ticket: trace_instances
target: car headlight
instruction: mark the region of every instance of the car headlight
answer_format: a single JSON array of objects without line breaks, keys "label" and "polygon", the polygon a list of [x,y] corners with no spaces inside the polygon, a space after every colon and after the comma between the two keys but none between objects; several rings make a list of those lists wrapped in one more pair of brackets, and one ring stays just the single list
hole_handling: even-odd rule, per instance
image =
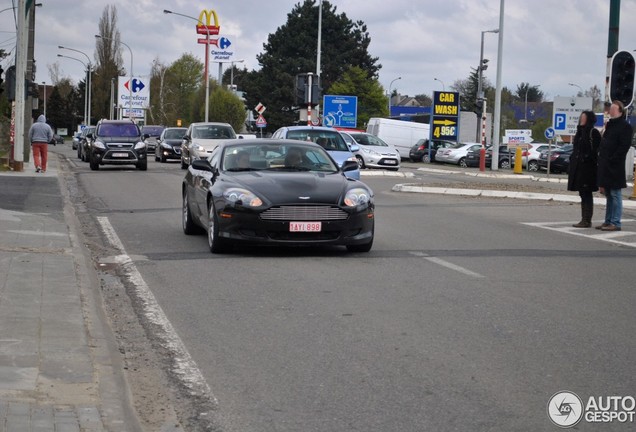
[{"label": "car headlight", "polygon": [[138,142],[137,142],[134,147],[135,150],[139,150],[144,148],[146,147],[146,143],[142,141]]},{"label": "car headlight", "polygon": [[375,156],[380,156],[380,154],[374,150],[361,147],[361,150],[365,153]]},{"label": "car headlight", "polygon": [[344,204],[349,207],[355,207],[361,205],[368,204],[370,201],[370,195],[369,191],[363,188],[355,188],[348,191],[347,192],[344,199]]},{"label": "car headlight", "polygon": [[105,145],[100,141],[96,141],[92,143],[89,143],[89,145],[93,145],[94,147],[102,149],[106,149]]},{"label": "car headlight", "polygon": [[253,193],[246,189],[238,188],[230,188],[223,193],[224,198],[228,201],[235,204],[242,205],[248,207],[258,207],[263,205],[262,200]]},{"label": "car headlight", "polygon": [[199,152],[206,152],[206,148],[200,145],[195,145],[195,150]]}]

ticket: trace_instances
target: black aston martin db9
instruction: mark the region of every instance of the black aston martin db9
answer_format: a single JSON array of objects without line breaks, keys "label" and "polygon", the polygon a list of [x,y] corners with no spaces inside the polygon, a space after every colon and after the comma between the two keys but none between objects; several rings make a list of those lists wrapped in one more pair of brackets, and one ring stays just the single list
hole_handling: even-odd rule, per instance
[{"label": "black aston martin db9", "polygon": [[206,230],[211,253],[223,253],[235,243],[281,245],[344,245],[351,252],[368,252],[372,247],[374,235],[374,199],[372,190],[362,182],[347,178],[343,172],[357,169],[357,163],[353,161],[346,163],[340,168],[322,147],[314,143],[301,141],[252,139],[226,142],[218,146],[206,159],[196,160],[190,165],[183,181],[182,194],[182,224],[185,235]]}]

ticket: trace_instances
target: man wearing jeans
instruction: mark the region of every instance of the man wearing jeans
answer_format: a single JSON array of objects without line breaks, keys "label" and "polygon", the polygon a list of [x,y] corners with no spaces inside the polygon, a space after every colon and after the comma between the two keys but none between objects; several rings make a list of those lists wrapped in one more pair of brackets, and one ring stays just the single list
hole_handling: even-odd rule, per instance
[{"label": "man wearing jeans", "polygon": [[607,123],[599,149],[598,168],[598,177],[599,189],[606,197],[606,214],[604,223],[595,228],[605,231],[621,231],[622,204],[622,189],[627,187],[625,167],[627,153],[631,144],[633,130],[631,126],[625,119],[625,109],[623,103],[615,100],[609,108],[610,119]]},{"label": "man wearing jeans", "polygon": [[29,131],[29,140],[31,144],[33,153],[34,163],[36,167],[36,172],[46,172],[48,155],[48,145],[53,139],[53,132],[51,128],[47,123],[44,115],[40,115],[35,123],[31,127]]}]

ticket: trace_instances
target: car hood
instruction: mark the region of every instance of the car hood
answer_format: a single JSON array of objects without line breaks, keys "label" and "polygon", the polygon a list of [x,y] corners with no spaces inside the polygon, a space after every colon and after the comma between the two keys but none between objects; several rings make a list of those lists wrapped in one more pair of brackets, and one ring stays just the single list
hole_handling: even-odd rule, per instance
[{"label": "car hood", "polygon": [[[358,144],[361,149],[364,148],[368,150],[371,150],[382,155],[386,155],[397,156],[398,152],[394,147],[390,146],[384,147],[385,146],[380,146],[366,145]],[[417,150],[418,145],[411,148]]]},{"label": "car hood", "polygon": [[167,139],[163,141],[162,140],[162,144],[165,144],[173,146],[173,147],[178,145],[180,146],[182,142],[182,140],[180,139]]},{"label": "car hood", "polygon": [[142,141],[140,137],[112,137],[100,136],[96,138],[103,143],[131,143],[135,144]]},{"label": "car hood", "polygon": [[347,159],[353,157],[352,153],[348,151],[339,151],[327,150],[327,152],[337,163],[339,167],[343,167],[342,166]]},{"label": "car hood", "polygon": [[208,151],[214,150],[215,148],[221,144],[226,142],[235,141],[234,139],[201,139],[197,138],[192,140],[192,145],[199,145],[203,147]]},{"label": "car hood", "polygon": [[266,172],[264,173],[251,171],[249,172],[227,173],[233,178],[235,182],[264,198],[272,204],[297,204],[318,203],[340,205],[349,180],[340,173],[298,172]]}]

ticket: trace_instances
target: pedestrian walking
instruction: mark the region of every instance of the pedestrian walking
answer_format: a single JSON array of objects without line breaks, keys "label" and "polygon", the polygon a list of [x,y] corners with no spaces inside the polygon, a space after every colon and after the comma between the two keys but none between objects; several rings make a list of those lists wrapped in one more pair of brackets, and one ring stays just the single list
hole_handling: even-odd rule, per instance
[{"label": "pedestrian walking", "polygon": [[54,135],[50,126],[46,123],[46,119],[44,115],[40,115],[35,123],[31,127],[29,131],[29,140],[31,144],[36,172],[46,172],[48,156],[48,145],[53,139]]},{"label": "pedestrian walking", "polygon": [[593,201],[593,193],[599,189],[597,180],[598,166],[598,151],[601,140],[601,133],[595,128],[596,116],[593,111],[584,111],[580,116],[576,134],[573,141],[573,151],[570,157],[570,163],[568,173],[568,190],[573,191],[578,191],[581,199],[581,221],[572,226],[576,228],[590,228],[592,225],[592,219],[594,206]]},{"label": "pedestrian walking", "polygon": [[598,170],[598,183],[600,191],[606,196],[606,212],[604,224],[595,227],[604,231],[621,231],[622,206],[622,189],[627,187],[625,166],[627,153],[631,144],[633,130],[631,126],[625,119],[625,109],[623,103],[619,101],[613,101],[609,111],[610,117],[606,125],[599,149]]}]

